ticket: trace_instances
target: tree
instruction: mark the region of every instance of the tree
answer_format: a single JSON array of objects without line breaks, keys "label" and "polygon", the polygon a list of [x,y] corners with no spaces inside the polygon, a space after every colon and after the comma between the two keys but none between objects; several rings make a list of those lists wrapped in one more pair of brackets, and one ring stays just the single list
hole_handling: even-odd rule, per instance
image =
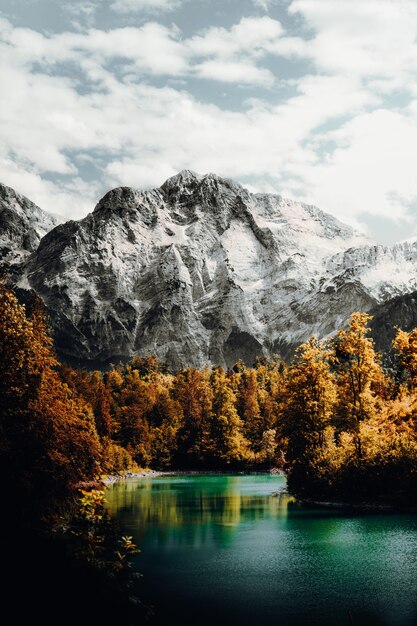
[{"label": "tree", "polygon": [[289,484],[297,490],[306,485],[317,450],[325,444],[325,430],[330,424],[337,396],[335,376],[331,371],[330,360],[331,354],[327,345],[313,337],[297,349],[295,361],[287,371],[286,399],[281,408],[282,412],[280,420],[280,434],[287,440],[286,454],[287,468],[289,475]]},{"label": "tree", "polygon": [[235,407],[236,397],[230,386],[230,382],[227,377],[225,371],[220,366],[213,369],[210,379],[213,395],[213,403],[210,424],[210,431],[208,445],[208,451],[219,463],[231,464],[243,461],[247,455],[248,443],[243,434],[243,425]]},{"label": "tree", "polygon": [[0,455],[2,474],[9,501],[14,502],[15,511],[32,519],[41,517],[64,505],[80,481],[91,479],[99,472],[100,446],[91,409],[87,403],[74,395],[67,385],[60,379],[45,316],[37,301],[29,318],[24,307],[19,304],[13,292],[2,285],[0,289],[0,396],[2,400],[0,411]]},{"label": "tree", "polygon": [[89,392],[87,397],[92,407],[97,431],[100,437],[110,437],[112,430],[111,405],[111,401],[109,389],[104,383],[101,373],[95,370],[90,377]]},{"label": "tree", "polygon": [[384,377],[380,364],[378,355],[375,353],[373,340],[366,336],[369,332],[368,323],[372,318],[366,314],[353,312],[347,328],[339,331],[333,343],[333,363],[337,374],[339,394],[339,399],[336,422],[338,429],[356,433],[355,441],[358,460],[361,455],[360,423],[364,420],[372,418],[378,410],[377,397],[373,390],[373,385]]},{"label": "tree", "polygon": [[174,378],[172,392],[173,397],[180,403],[183,414],[183,423],[178,435],[179,452],[179,460],[189,466],[204,464],[210,425],[210,419],[212,408],[213,395],[209,382],[209,374],[208,370],[199,371],[193,368],[189,368],[178,373]]},{"label": "tree", "polygon": [[237,405],[238,413],[243,423],[243,431],[246,438],[249,441],[250,447],[256,458],[256,454],[260,452],[264,430],[264,423],[261,414],[258,400],[259,392],[256,370],[248,370],[244,369],[240,374],[237,392]]},{"label": "tree", "polygon": [[155,403],[150,412],[147,418],[151,431],[151,441],[152,457],[156,467],[164,469],[171,467],[178,447],[178,433],[183,421],[183,416],[180,404],[170,396],[169,391],[166,387],[161,386],[158,391]]},{"label": "tree", "polygon": [[400,363],[402,367],[408,375],[408,385],[412,393],[413,393],[417,383],[417,328],[408,333],[402,330],[398,330],[393,342],[393,346],[397,352],[399,357]]}]

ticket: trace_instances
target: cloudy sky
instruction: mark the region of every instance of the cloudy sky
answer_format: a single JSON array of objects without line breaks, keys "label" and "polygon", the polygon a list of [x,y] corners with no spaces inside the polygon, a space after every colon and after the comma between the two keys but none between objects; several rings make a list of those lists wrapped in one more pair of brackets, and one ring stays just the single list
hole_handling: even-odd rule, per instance
[{"label": "cloudy sky", "polygon": [[417,234],[417,1],[411,0],[0,0],[0,181],[27,195],[44,209],[76,219],[91,211],[104,192],[115,186],[154,187],[183,168],[229,176],[253,190],[274,192],[313,204],[362,229],[378,241],[389,242]]}]

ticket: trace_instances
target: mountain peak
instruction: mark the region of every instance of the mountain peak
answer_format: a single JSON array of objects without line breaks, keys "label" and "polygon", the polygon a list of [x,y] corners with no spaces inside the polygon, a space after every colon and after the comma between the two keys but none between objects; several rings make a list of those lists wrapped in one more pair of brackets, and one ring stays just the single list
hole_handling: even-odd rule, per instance
[{"label": "mountain peak", "polygon": [[[29,226],[44,215],[37,206],[4,186],[0,186],[0,235],[11,234],[8,250],[23,249],[18,264],[9,255],[2,259],[14,266],[16,277],[24,267],[19,284],[37,291],[50,312],[58,349],[76,359],[100,362],[138,355],[156,354],[174,369],[192,365],[201,367],[208,363],[230,366],[241,356],[250,365],[257,355],[280,353],[283,357],[290,356],[295,347],[313,334],[323,337],[333,333],[356,310],[370,310],[375,304],[417,289],[417,246],[403,244],[389,249],[374,245],[364,236],[315,207],[273,194],[253,194],[231,180],[212,174],[201,175],[185,169],[166,181],[160,188],[147,190],[119,187],[110,191],[100,200],[93,213],[79,221],[69,222],[53,230],[39,243],[39,237]],[[23,240],[28,231],[33,239]]]},{"label": "mountain peak", "polygon": [[160,188],[177,186],[184,185],[191,183],[199,182],[203,177],[191,169],[185,169],[172,176],[167,179]]}]

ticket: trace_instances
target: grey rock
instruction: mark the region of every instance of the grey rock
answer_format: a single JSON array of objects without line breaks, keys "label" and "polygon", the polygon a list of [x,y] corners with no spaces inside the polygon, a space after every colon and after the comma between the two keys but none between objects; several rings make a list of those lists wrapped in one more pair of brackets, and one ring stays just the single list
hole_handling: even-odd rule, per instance
[{"label": "grey rock", "polygon": [[285,358],[290,358],[298,344],[313,335],[328,337],[344,324],[354,310],[368,311],[397,297],[417,290],[417,243],[410,241],[389,248],[376,245],[364,236],[315,207],[268,194],[252,194],[233,181],[210,174],[202,176],[187,170],[168,180],[159,189],[140,191],[125,187],[113,189],[102,198],[92,213],[80,221],[58,225],[46,234],[23,264],[18,285],[32,288],[40,295],[50,312],[58,348],[66,358],[98,364],[138,355],[156,354],[173,369],[191,365],[201,367],[207,363],[231,366],[240,358],[251,365],[257,355],[278,353]]},{"label": "grey rock", "polygon": [[30,254],[36,250],[43,236],[58,224],[58,219],[44,211],[24,196],[17,193],[11,188],[0,183],[0,266],[8,270],[9,274],[13,272],[18,275],[20,267]]}]

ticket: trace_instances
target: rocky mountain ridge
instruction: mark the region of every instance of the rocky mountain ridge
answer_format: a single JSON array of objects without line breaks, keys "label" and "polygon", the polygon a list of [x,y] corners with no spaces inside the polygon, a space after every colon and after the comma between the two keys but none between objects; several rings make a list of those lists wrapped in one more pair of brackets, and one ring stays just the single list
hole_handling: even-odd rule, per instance
[{"label": "rocky mountain ridge", "polygon": [[0,183],[0,265],[8,267],[21,264],[30,254],[36,250],[42,237],[59,223],[58,218],[44,211],[24,196],[18,193],[13,189]]},{"label": "rocky mountain ridge", "polygon": [[390,247],[378,245],[315,207],[269,194],[252,194],[233,181],[211,174],[200,176],[190,171],[184,171],[165,182],[159,189],[140,191],[125,187],[110,190],[99,202],[93,212],[83,219],[54,226],[20,262],[17,285],[22,288],[32,288],[40,295],[50,312],[57,343],[62,354],[75,360],[101,362],[138,355],[156,354],[174,369],[190,365],[201,367],[207,363],[231,366],[240,358],[251,364],[257,355],[278,353],[285,357],[290,356],[298,344],[313,334],[327,336],[342,326],[353,310],[367,311],[392,299],[417,290],[417,240],[400,243]]}]

